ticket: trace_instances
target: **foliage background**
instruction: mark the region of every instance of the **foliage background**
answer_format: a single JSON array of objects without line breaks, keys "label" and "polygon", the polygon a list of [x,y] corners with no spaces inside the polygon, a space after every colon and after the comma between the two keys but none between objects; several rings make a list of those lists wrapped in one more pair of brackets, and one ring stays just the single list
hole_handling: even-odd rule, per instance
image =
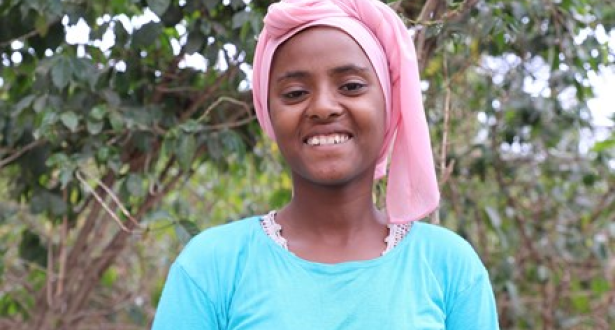
[{"label": "foliage background", "polygon": [[[151,322],[168,267],[185,242],[199,230],[283,205],[290,198],[290,182],[275,146],[261,136],[252,113],[249,74],[255,39],[269,1],[165,0],[0,0],[0,329],[146,329]],[[402,0],[390,4],[403,15],[414,32],[425,88],[425,98],[444,199],[439,212],[430,219],[459,232],[475,246],[490,271],[496,293],[502,329],[615,329],[615,136],[613,122],[597,123],[586,105],[593,92],[588,78],[601,71],[614,71],[615,49],[606,35],[614,33],[615,8],[600,0],[436,0],[416,1]],[[77,24],[89,31],[88,38],[76,41],[67,37]]]}]

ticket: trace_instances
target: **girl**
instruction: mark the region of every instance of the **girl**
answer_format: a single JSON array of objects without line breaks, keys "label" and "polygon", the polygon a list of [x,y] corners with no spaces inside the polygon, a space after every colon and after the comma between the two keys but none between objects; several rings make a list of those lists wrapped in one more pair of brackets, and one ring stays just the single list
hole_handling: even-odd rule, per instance
[{"label": "girl", "polygon": [[[495,303],[487,272],[470,245],[451,231],[418,221],[438,207],[439,196],[427,126],[422,105],[414,46],[403,23],[389,7],[376,0],[286,0],[271,6],[265,19],[265,27],[259,38],[254,61],[254,102],[259,122],[267,134],[276,141],[291,170],[293,198],[283,209],[204,231],[189,243],[171,268],[153,325],[154,329],[292,329],[408,329],[489,330],[498,329]],[[390,161],[385,211],[379,210],[372,200],[373,181],[386,175],[388,157]]]}]

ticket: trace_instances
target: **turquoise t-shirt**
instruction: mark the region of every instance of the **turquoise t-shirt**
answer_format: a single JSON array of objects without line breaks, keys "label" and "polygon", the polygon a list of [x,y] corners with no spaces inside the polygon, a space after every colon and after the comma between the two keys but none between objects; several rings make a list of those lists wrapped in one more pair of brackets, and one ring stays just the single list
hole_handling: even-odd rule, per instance
[{"label": "turquoise t-shirt", "polygon": [[192,239],[172,266],[154,320],[153,329],[188,330],[204,329],[253,330],[322,330],[337,329],[394,330],[398,329],[427,330],[436,329],[459,330],[498,330],[497,315],[494,298],[487,271],[470,245],[455,233],[441,227],[420,222],[414,223],[409,233],[395,248],[385,255],[373,260],[328,264],[306,261],[277,245],[261,228],[257,216],[207,230]]}]

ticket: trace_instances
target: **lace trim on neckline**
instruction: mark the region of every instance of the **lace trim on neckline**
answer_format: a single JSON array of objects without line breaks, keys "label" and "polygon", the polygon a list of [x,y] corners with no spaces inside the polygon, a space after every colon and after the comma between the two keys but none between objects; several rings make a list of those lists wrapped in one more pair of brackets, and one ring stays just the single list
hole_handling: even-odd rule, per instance
[{"label": "lace trim on neckline", "polygon": [[[267,235],[269,237],[278,245],[288,251],[288,241],[281,235],[282,227],[275,220],[276,212],[274,209],[262,217],[260,223],[262,228]],[[399,244],[408,233],[412,227],[412,223],[398,224],[388,224],[389,234],[384,240],[386,244],[386,248],[380,255],[384,255],[389,252]]]}]

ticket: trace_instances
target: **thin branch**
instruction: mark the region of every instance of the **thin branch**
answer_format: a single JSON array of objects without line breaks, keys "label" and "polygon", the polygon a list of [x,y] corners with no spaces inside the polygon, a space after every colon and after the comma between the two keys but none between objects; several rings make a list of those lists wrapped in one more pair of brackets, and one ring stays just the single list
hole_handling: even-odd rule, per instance
[{"label": "thin branch", "polygon": [[4,167],[17,159],[27,152],[39,146],[43,145],[47,141],[42,139],[40,140],[36,140],[21,148],[17,151],[11,155],[1,160],[0,161],[0,170]]},{"label": "thin branch", "polygon": [[105,202],[98,194],[93,187],[89,185],[86,180],[82,177],[78,170],[75,174],[76,178],[83,184],[86,189],[90,191],[90,192],[98,202],[118,225],[121,229],[121,230],[131,234],[132,230],[128,229],[117,216]]},{"label": "thin branch", "polygon": [[47,252],[47,257],[46,282],[46,297],[48,306],[53,306],[53,277],[54,279],[53,272],[53,245],[50,237],[48,241]]},{"label": "thin branch", "polygon": [[94,177],[90,175],[86,172],[83,172],[88,178],[94,180],[107,194],[115,203],[126,217],[131,221],[136,224],[138,224],[138,222],[134,219],[130,213],[119,199],[115,193],[101,181],[97,178]]},{"label": "thin branch", "polygon": [[[68,269],[72,269],[78,261],[79,256],[87,247],[87,241],[93,229],[102,209],[101,204],[95,203],[90,207],[90,211],[85,221],[85,223],[77,235],[77,239],[73,246],[68,259],[69,260],[67,265]],[[102,181],[108,186],[112,185],[115,179],[114,175],[110,170]],[[100,187],[96,189],[101,190],[100,193],[104,193]],[[93,199],[90,194],[89,198],[90,202]],[[86,208],[85,204],[83,208],[84,209]]]},{"label": "thin branch", "polygon": [[[205,92],[200,95],[181,116],[181,121],[184,121],[191,117],[216,91],[219,87],[219,83],[212,86]],[[238,67],[231,67],[225,72],[216,80],[219,82],[224,81],[228,79],[238,71]]]},{"label": "thin branch", "polygon": [[16,41],[25,40],[29,38],[39,34],[40,33],[36,30],[32,30],[22,35],[7,41],[0,43],[0,47],[4,47],[9,45]]},{"label": "thin branch", "polygon": [[[59,261],[60,263],[59,268],[58,281],[56,291],[56,295],[62,295],[64,290],[64,283],[66,276],[66,266],[68,254],[67,253],[67,238],[69,229],[68,226],[68,217],[66,214],[63,218],[60,237],[60,246]],[[64,193],[64,198],[67,202],[67,191],[65,188]]]},{"label": "thin branch", "polygon": [[221,96],[208,107],[204,112],[197,120],[199,122],[203,120],[208,116],[211,111],[224,102],[226,102],[240,106],[245,109],[248,114],[250,114],[248,105],[246,102],[238,100],[237,99],[226,96]]},{"label": "thin branch", "polygon": [[254,120],[254,116],[250,116],[242,120],[239,120],[235,122],[227,123],[212,125],[205,127],[205,130],[217,130],[233,128],[242,126],[247,124]]},{"label": "thin branch", "polygon": [[442,143],[440,159],[440,169],[441,171],[440,186],[444,185],[448,179],[452,171],[452,167],[447,166],[448,138],[450,126],[451,96],[452,92],[450,86],[448,82],[449,77],[447,59],[446,55],[444,55],[443,60],[444,78],[447,83],[445,84],[446,88],[445,96],[444,109],[444,118],[442,139]]},{"label": "thin branch", "polygon": [[168,94],[177,94],[192,93],[196,93],[201,91],[200,89],[195,87],[189,86],[168,87],[164,86],[157,86],[155,89],[161,93]]},{"label": "thin branch", "polygon": [[[446,12],[439,18],[431,17],[435,19],[428,19],[428,10],[433,9],[426,4],[423,6],[423,10],[419,18],[415,20],[411,18],[408,18],[405,20],[413,25],[432,26],[444,24],[458,19],[464,14],[472,7],[478,3],[478,0],[467,0],[462,3],[455,9]],[[400,7],[398,6],[393,9]]]},{"label": "thin branch", "polygon": [[179,63],[185,58],[185,52],[183,48],[173,59],[169,65],[168,64],[167,69],[163,74],[163,80],[160,85],[156,86],[155,89],[154,95],[152,99],[152,103],[156,104],[161,102],[164,93],[166,88],[169,83],[175,80],[174,76],[178,68]]},{"label": "thin branch", "polygon": [[[108,268],[119,254],[125,248],[126,240],[136,225],[130,222],[127,225],[127,231],[119,231],[114,237],[106,246],[102,255],[91,262],[90,266],[84,274],[84,281],[81,282],[82,285],[71,302],[71,306],[68,307],[68,313],[74,313],[83,303],[97,282],[97,278],[101,276],[104,270]],[[150,196],[141,206],[135,216],[138,220],[155,205],[177,184],[182,177],[191,175],[195,172],[186,173],[179,171],[161,191],[160,194]]]}]

